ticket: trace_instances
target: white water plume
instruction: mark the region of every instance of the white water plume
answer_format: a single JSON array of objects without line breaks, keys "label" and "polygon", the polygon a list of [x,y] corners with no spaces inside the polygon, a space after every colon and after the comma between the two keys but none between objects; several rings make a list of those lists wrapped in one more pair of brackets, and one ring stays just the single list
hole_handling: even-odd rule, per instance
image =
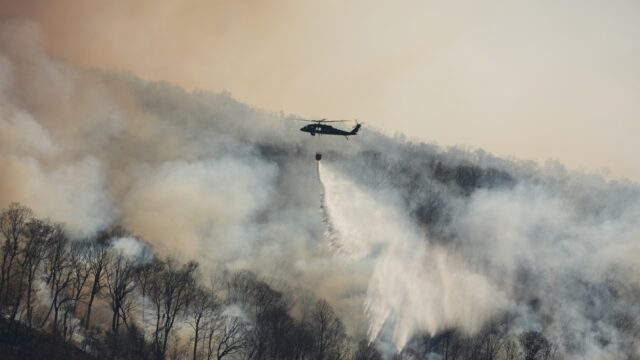
[{"label": "white water plume", "polygon": [[359,186],[331,168],[319,165],[319,176],[324,190],[323,207],[333,241],[338,245],[339,251],[346,253],[352,261],[371,262],[371,271],[365,304],[365,311],[369,318],[369,336],[371,340],[383,335],[383,329],[390,331],[393,343],[399,351],[406,345],[412,335],[420,331],[426,331],[432,334],[449,327],[458,327],[470,334],[480,329],[484,321],[507,307],[509,303],[505,295],[494,287],[488,279],[469,268],[457,254],[443,247],[430,244],[399,205],[398,197],[389,189],[378,188],[373,191]]}]

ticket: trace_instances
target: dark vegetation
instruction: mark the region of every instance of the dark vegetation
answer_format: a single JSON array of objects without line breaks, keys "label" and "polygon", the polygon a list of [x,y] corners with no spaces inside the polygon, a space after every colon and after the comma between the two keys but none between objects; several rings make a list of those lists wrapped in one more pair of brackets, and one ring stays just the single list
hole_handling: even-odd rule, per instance
[{"label": "dark vegetation", "polygon": [[[1,358],[39,359],[44,358],[89,358],[89,354],[99,358],[120,359],[344,359],[352,357],[352,349],[342,323],[328,303],[322,299],[297,308],[298,317],[292,317],[294,304],[287,294],[279,292],[250,272],[222,273],[207,286],[196,262],[180,263],[173,259],[160,259],[150,253],[131,254],[118,250],[114,242],[125,237],[134,239],[124,228],[113,227],[89,239],[70,239],[63,226],[35,217],[31,210],[18,204],[12,204],[0,214],[0,233],[2,237],[0,285],[0,310],[3,318],[0,330]],[[367,354],[379,355],[375,349],[366,347]],[[361,356],[356,348],[355,356]]]},{"label": "dark vegetation", "polygon": [[[70,239],[63,226],[35,217],[31,210],[18,204],[12,204],[0,214],[1,255],[0,298],[2,317],[0,324],[0,358],[5,359],[186,359],[382,359],[384,355],[365,339],[357,342],[348,337],[340,320],[326,301],[319,300],[306,304],[294,304],[289,294],[278,291],[251,272],[220,272],[207,286],[196,262],[180,263],[174,259],[160,259],[148,249],[133,254],[118,250],[115,241],[125,238],[144,244],[143,240],[134,238],[122,227],[113,227],[87,239]],[[438,353],[445,359],[555,359],[556,346],[539,332],[526,332],[516,339],[509,334],[509,317],[488,325],[479,335],[469,337],[452,330],[414,340],[397,358],[419,358]]]},{"label": "dark vegetation", "polygon": [[420,354],[439,354],[442,359],[499,359],[514,360],[518,359],[531,360],[549,360],[562,358],[558,353],[558,347],[541,333],[537,331],[526,331],[517,336],[510,332],[510,316],[504,316],[499,321],[495,321],[487,325],[478,335],[470,337],[460,333],[454,329],[442,332],[434,336],[426,336],[416,342]]},{"label": "dark vegetation", "polygon": [[11,334],[7,330],[8,323],[5,319],[0,319],[0,359],[7,360],[39,359],[54,360],[88,360],[95,359],[95,357],[83,351],[77,347],[57,337],[51,336],[51,334],[34,329],[29,329],[22,324],[18,324]]}]

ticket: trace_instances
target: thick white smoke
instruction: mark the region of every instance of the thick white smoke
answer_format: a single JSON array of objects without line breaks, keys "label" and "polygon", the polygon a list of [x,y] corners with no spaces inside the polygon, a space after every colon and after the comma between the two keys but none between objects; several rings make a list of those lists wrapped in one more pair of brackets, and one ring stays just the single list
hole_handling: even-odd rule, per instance
[{"label": "thick white smoke", "polygon": [[[586,193],[587,199],[576,199],[581,190],[575,187],[565,194],[555,193],[551,185],[522,184],[511,189],[478,191],[456,216],[452,225],[458,233],[457,247],[472,261],[482,262],[482,271],[503,289],[515,301],[532,300],[539,304],[533,323],[523,324],[529,328],[539,327],[543,322],[542,318],[547,318],[547,333],[562,341],[558,344],[565,353],[575,353],[577,357],[588,354],[594,358],[626,357],[625,349],[629,349],[630,335],[621,333],[619,320],[640,312],[640,307],[627,299],[640,283],[640,203],[637,193],[628,193],[629,199],[615,199],[621,194],[601,192],[598,197]],[[590,191],[598,192],[596,187]]]},{"label": "thick white smoke", "polygon": [[[373,336],[379,328],[401,348],[411,336],[424,331],[433,334],[446,328],[458,328],[473,334],[497,314],[510,314],[510,333],[516,336],[526,331],[541,331],[558,346],[558,353],[570,358],[625,358],[639,354],[635,339],[640,333],[635,313],[640,313],[638,299],[640,240],[640,193],[637,187],[623,183],[607,183],[598,178],[565,172],[553,165],[544,177],[527,175],[515,185],[479,188],[468,196],[455,195],[427,177],[427,184],[411,183],[407,186],[393,187],[396,181],[405,182],[413,178],[406,164],[399,165],[405,172],[387,168],[388,173],[379,178],[367,169],[376,162],[366,162],[364,167],[356,163],[341,163],[338,169],[321,165],[322,182],[326,189],[324,206],[330,218],[331,238],[356,261],[372,262],[371,280],[367,293],[367,312],[372,321],[370,329]],[[444,196],[448,205],[445,228],[431,220],[433,224],[418,228],[414,220],[415,214],[407,211],[407,203],[439,203]],[[464,180],[464,168],[459,167],[447,182]]]},{"label": "thick white smoke", "polygon": [[[241,258],[246,255],[257,240],[252,225],[252,216],[265,207],[271,193],[273,180],[277,170],[272,166],[256,160],[233,157],[226,157],[221,159],[192,162],[177,161],[165,163],[159,167],[150,169],[138,169],[130,191],[131,196],[126,198],[122,207],[124,223],[142,232],[159,246],[163,252],[168,252],[179,244],[182,253],[189,258],[201,258],[222,261]],[[174,234],[180,234],[180,238],[176,238]],[[216,246],[211,246],[213,238]]]},{"label": "thick white smoke", "polygon": [[133,262],[142,263],[146,263],[154,259],[154,255],[152,249],[149,248],[147,244],[133,237],[129,236],[120,238],[114,239],[111,245],[111,250]]},{"label": "thick white smoke", "polygon": [[[262,113],[232,99],[228,94],[189,93],[170,84],[146,82],[126,74],[84,69],[48,57],[42,48],[40,35],[36,27],[16,21],[0,24],[0,208],[15,200],[32,208],[37,215],[64,222],[74,238],[85,237],[114,224],[123,224],[162,255],[177,254],[200,261],[203,267],[219,265],[256,271],[261,276],[281,280],[292,289],[308,289],[330,301],[353,336],[360,336],[362,328],[401,347],[419,333],[455,328],[470,334],[486,325],[488,320],[505,312],[514,316],[513,333],[536,329],[559,346],[561,354],[624,354],[637,354],[640,332],[640,192],[637,185],[604,181],[598,177],[567,173],[558,165],[546,167],[497,159],[481,152],[450,150],[388,138],[366,128],[355,139],[306,137],[298,131],[299,124],[280,114]],[[320,169],[325,188],[325,209],[329,214],[335,250],[322,238],[325,228],[318,203],[321,190],[314,167],[313,153],[317,147],[324,152],[324,160],[332,166]],[[121,250],[136,253],[136,243],[122,239]]]}]

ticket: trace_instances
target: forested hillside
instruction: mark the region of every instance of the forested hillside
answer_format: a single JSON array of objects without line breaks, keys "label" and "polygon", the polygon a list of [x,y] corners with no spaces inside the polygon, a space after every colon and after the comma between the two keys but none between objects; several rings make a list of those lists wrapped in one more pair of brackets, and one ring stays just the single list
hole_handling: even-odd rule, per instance
[{"label": "forested hillside", "polygon": [[[366,123],[355,138],[312,137],[300,132],[295,116],[258,110],[233,98],[232,94],[188,91],[171,84],[145,81],[130,74],[80,67],[47,55],[37,30],[21,21],[0,23],[0,308],[3,318],[3,343],[16,351],[19,337],[39,331],[100,358],[203,359],[326,359],[391,357],[445,359],[639,359],[640,353],[640,187],[635,183],[569,170],[553,160],[544,164],[496,157],[479,149],[445,148],[379,132]],[[324,154],[319,165],[314,159],[315,152]]]}]

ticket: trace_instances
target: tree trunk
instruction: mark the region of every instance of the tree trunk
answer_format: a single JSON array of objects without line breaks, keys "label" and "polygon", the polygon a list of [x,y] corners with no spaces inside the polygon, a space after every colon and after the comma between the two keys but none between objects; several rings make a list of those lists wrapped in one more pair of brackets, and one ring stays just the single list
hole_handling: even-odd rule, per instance
[{"label": "tree trunk", "polygon": [[215,330],[216,329],[209,329],[208,332],[207,354],[207,360],[211,360],[211,359],[213,352],[213,337]]},{"label": "tree trunk", "polygon": [[194,341],[193,354],[193,360],[196,360],[197,358],[197,350],[199,331],[199,318],[196,322],[195,327]]},{"label": "tree trunk", "polygon": [[162,349],[161,354],[163,359],[165,356],[168,343],[168,339],[170,330],[169,331],[166,327],[164,333],[164,336]]},{"label": "tree trunk", "polygon": [[157,358],[160,358],[160,346],[159,341],[160,323],[161,313],[160,315],[160,310],[157,306],[156,313],[156,325],[154,335],[154,342],[153,342]]},{"label": "tree trunk", "polygon": [[24,273],[21,273],[17,295],[15,303],[10,318],[9,324],[9,328],[11,328],[14,323],[16,319],[17,314],[22,298],[23,287],[24,277]]},{"label": "tree trunk", "polygon": [[95,294],[93,292],[90,297],[90,299],[87,306],[87,311],[85,321],[85,328],[88,329],[89,329],[90,325],[90,321],[91,315],[92,305],[94,298]]},{"label": "tree trunk", "polygon": [[32,281],[30,278],[29,281],[27,293],[27,326],[32,329],[32,311],[33,313],[32,304]]},{"label": "tree trunk", "polygon": [[5,278],[8,278],[8,268],[5,268],[9,254],[7,250],[5,250],[3,256],[2,266],[0,270],[0,307],[1,309],[4,304],[4,291],[6,287],[5,284]]},{"label": "tree trunk", "polygon": [[9,256],[9,260],[8,265],[5,271],[6,271],[6,275],[5,279],[4,290],[3,299],[0,299],[4,305],[4,301],[9,301],[8,297],[9,293],[9,287],[11,279],[11,272],[13,265],[13,261],[15,257],[15,253],[13,251]]},{"label": "tree trunk", "polygon": [[88,329],[90,328],[91,313],[93,301],[100,290],[101,269],[97,269],[95,274],[94,277],[94,281],[92,286],[91,293],[87,308],[87,312],[85,322],[85,328]]},{"label": "tree trunk", "polygon": [[54,335],[58,335],[58,319],[59,307],[56,303],[56,305],[54,305],[54,321],[53,325],[54,331]]},{"label": "tree trunk", "polygon": [[114,307],[112,319],[112,324],[111,328],[113,333],[116,334],[118,329],[117,329],[119,324],[118,323],[118,314],[119,308],[117,304],[114,304]]}]

